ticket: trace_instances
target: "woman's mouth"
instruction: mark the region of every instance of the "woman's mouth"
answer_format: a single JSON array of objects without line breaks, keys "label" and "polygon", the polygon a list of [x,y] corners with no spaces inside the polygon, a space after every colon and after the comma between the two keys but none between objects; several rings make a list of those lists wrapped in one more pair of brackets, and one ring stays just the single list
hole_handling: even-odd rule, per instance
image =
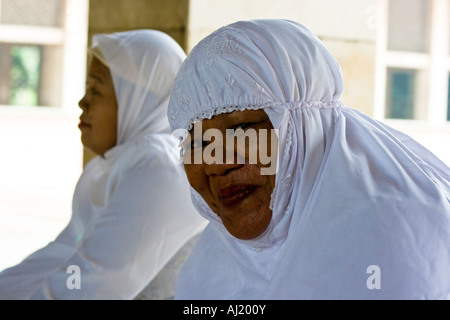
[{"label": "woman's mouth", "polygon": [[83,121],[81,119],[78,125],[79,130],[80,129],[85,128],[91,126],[89,125]]},{"label": "woman's mouth", "polygon": [[220,189],[217,195],[222,205],[227,209],[231,209],[237,206],[254,192],[258,187],[254,185],[241,184],[239,185],[233,185],[226,188]]}]

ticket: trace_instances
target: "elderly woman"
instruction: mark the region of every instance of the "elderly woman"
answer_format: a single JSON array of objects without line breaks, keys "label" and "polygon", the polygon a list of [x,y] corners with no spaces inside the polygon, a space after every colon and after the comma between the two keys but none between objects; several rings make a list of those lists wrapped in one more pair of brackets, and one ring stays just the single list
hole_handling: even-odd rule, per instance
[{"label": "elderly woman", "polygon": [[110,34],[99,34],[94,36],[90,53],[85,94],[79,103],[82,112],[79,125],[83,145],[97,154],[85,167],[76,187],[73,199],[73,213],[68,225],[53,242],[27,257],[23,262],[0,273],[0,299],[172,299],[179,268],[188,254],[191,242],[203,229],[206,221],[197,214],[190,200],[188,182],[175,153],[178,141],[171,135],[167,115],[169,95],[176,73],[186,56],[180,46],[166,34],[155,30],[135,30]]},{"label": "elderly woman", "polygon": [[343,89],[343,81],[340,66],[318,38],[302,25],[287,20],[256,20],[237,22],[221,28],[204,39],[193,49],[180,70],[171,93],[168,115],[172,130],[182,141],[184,166],[190,184],[193,202],[200,214],[210,221],[181,271],[175,294],[175,299],[450,299],[450,169],[422,146],[405,135],[343,104],[340,99]]}]

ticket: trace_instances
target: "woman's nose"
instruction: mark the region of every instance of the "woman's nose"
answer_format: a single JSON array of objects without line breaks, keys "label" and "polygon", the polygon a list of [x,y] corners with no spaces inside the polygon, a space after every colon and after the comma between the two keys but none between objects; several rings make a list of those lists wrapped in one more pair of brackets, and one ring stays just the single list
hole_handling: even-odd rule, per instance
[{"label": "woman's nose", "polygon": [[210,164],[204,164],[205,168],[204,167],[205,173],[209,176],[217,175],[220,176],[225,175],[234,170],[241,168],[244,164],[239,163],[235,162],[231,163],[218,163],[214,162]]},{"label": "woman's nose", "polygon": [[216,138],[213,151],[209,150],[207,151],[208,148],[205,148],[202,153],[204,166],[205,166],[205,171],[207,175],[225,175],[230,171],[242,167],[246,160],[245,153],[240,152],[239,148],[237,148],[234,142],[233,138],[231,138],[232,143],[231,144],[225,139]]},{"label": "woman's nose", "polygon": [[79,100],[78,105],[83,111],[87,108],[87,106],[86,95],[82,97],[83,98]]}]

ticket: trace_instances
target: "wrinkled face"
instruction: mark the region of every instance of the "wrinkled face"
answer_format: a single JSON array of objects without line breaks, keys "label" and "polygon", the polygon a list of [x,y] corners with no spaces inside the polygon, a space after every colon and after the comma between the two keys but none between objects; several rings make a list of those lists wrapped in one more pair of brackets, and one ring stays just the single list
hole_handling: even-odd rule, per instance
[{"label": "wrinkled face", "polygon": [[79,105],[83,112],[80,117],[79,129],[81,130],[81,140],[84,146],[99,155],[104,155],[104,153],[116,145],[117,137],[117,122],[118,104],[116,98],[113,82],[109,69],[96,58],[92,57],[89,62],[87,76],[86,91],[84,97],[79,101]]},{"label": "wrinkled face", "polygon": [[267,229],[273,213],[269,207],[272,192],[275,185],[275,173],[277,150],[277,138],[269,118],[263,110],[247,110],[221,114],[197,123],[191,131],[189,137],[184,144],[184,165],[188,180],[193,188],[200,194],[210,207],[221,219],[227,230],[237,238],[246,240],[255,238],[263,233]]}]

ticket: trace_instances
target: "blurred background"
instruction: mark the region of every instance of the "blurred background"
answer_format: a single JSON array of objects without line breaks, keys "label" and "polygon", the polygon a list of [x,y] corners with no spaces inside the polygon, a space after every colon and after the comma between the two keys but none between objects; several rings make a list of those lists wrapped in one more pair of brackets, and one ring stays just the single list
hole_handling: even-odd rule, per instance
[{"label": "blurred background", "polygon": [[203,37],[220,27],[238,20],[262,18],[284,18],[298,21],[318,35],[341,64],[346,85],[343,100],[347,106],[353,107],[406,133],[422,143],[450,166],[450,0],[163,0],[0,0],[0,270],[18,263],[29,254],[51,241],[69,222],[73,190],[84,165],[93,156],[82,147],[77,126],[81,112],[77,105],[84,93],[86,61],[86,51],[93,34],[147,28],[160,30],[172,36],[188,53]]}]

